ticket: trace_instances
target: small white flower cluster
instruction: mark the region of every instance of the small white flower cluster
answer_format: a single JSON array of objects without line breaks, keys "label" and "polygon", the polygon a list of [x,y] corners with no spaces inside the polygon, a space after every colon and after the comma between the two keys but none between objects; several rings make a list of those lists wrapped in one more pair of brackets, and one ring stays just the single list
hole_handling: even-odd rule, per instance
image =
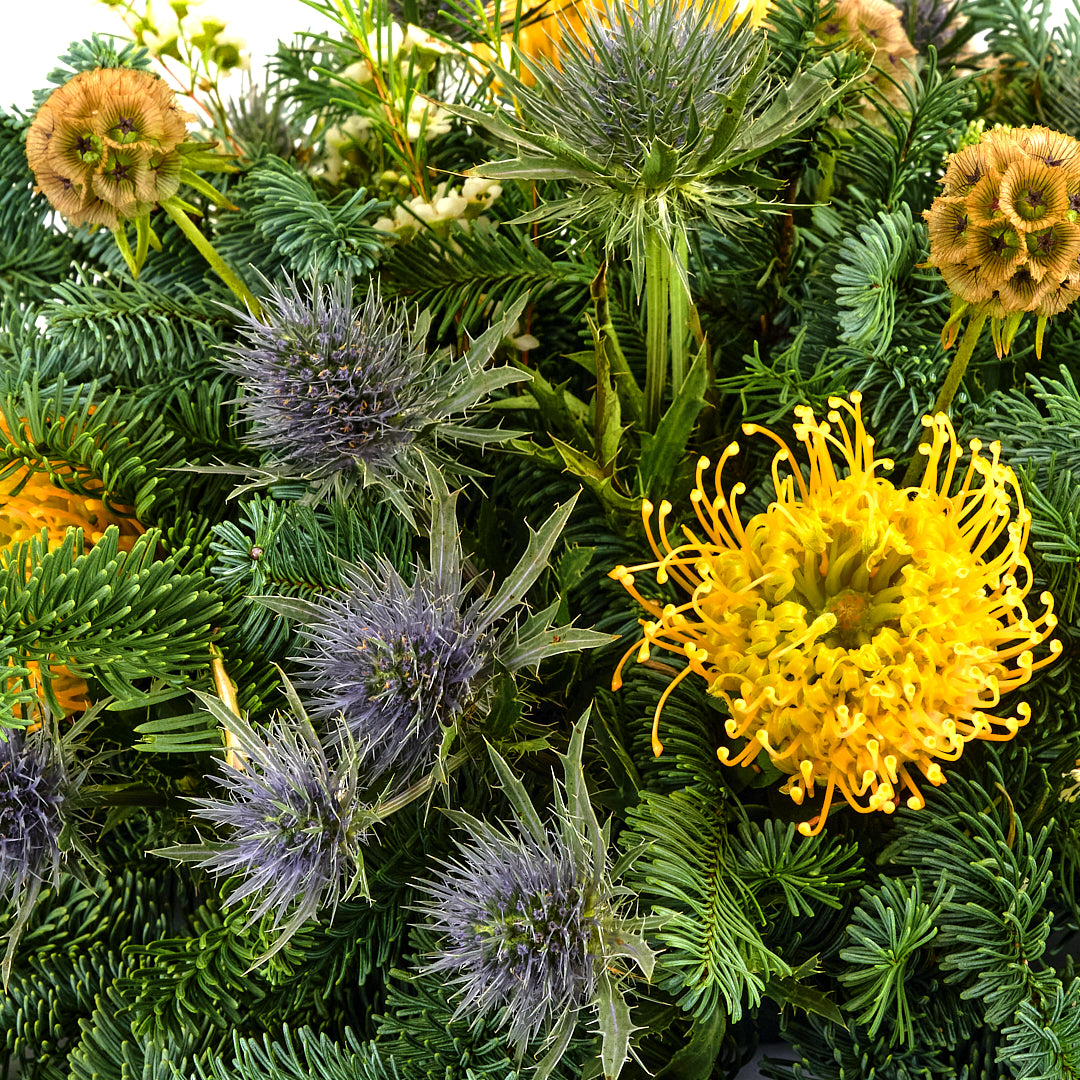
[{"label": "small white flower cluster", "polygon": [[447,182],[440,183],[435,189],[429,202],[421,195],[397,205],[393,217],[382,216],[373,224],[376,230],[390,234],[399,242],[407,242],[413,238],[419,229],[425,226],[434,230],[445,240],[449,234],[450,222],[457,221],[467,230],[473,221],[488,221],[480,216],[501,195],[502,187],[496,182],[478,177],[467,177],[461,187],[449,187]]},{"label": "small white flower cluster", "polygon": [[147,0],[144,12],[138,19],[135,28],[136,43],[146,47],[152,56],[182,59],[180,48],[181,40],[200,52],[209,67],[216,67],[221,75],[229,75],[235,70],[250,70],[250,58],[245,39],[224,34],[227,23],[217,16],[190,11],[202,0],[172,0],[162,8],[156,8]]},{"label": "small white flower cluster", "polygon": [[[366,87],[375,81],[374,65],[383,75],[383,81],[389,88],[402,87],[403,93],[395,98],[396,109],[406,117],[405,134],[412,142],[423,136],[430,138],[447,133],[451,127],[451,114],[435,102],[412,90],[407,101],[403,90],[412,86],[417,76],[431,71],[440,56],[449,52],[448,47],[421,28],[410,24],[404,30],[396,21],[377,28],[368,35],[361,48],[366,57],[349,65],[340,72],[336,80],[342,84]],[[351,148],[366,146],[380,137],[373,127],[371,117],[357,113],[341,124],[328,127],[324,133],[326,151],[321,174],[331,184],[339,184],[346,164],[346,155]]]},{"label": "small white flower cluster", "polygon": [[1063,774],[1063,779],[1071,779],[1072,783],[1063,787],[1059,794],[1060,801],[1071,803],[1076,801],[1080,796],[1080,761],[1077,767]]}]

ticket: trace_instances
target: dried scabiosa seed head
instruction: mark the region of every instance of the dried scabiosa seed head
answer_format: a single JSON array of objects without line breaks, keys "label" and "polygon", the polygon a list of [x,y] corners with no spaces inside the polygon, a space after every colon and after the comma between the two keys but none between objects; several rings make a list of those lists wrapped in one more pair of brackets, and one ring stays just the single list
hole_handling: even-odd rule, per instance
[{"label": "dried scabiosa seed head", "polygon": [[177,147],[187,139],[187,123],[195,118],[180,109],[172,90],[157,76],[147,71],[124,68],[99,68],[80,72],[54,91],[40,107],[27,133],[27,158],[41,192],[71,224],[104,225],[115,230],[123,219],[135,219],[148,213],[154,205],[176,194],[179,187],[181,163]]},{"label": "dried scabiosa seed head", "polygon": [[944,191],[924,214],[930,229],[930,265],[938,267],[953,296],[952,312],[941,335],[947,346],[954,342],[963,319],[989,320],[998,356],[1006,354],[1026,312],[1037,316],[1036,353],[1040,353],[1047,319],[1064,310],[1080,293],[1080,142],[1045,127],[986,131],[978,144],[969,145],[951,156],[941,183]]},{"label": "dried scabiosa seed head", "polygon": [[[696,673],[731,711],[725,727],[732,744],[718,750],[725,764],[744,765],[763,753],[790,778],[782,789],[799,806],[821,786],[825,797],[816,818],[798,826],[805,836],[821,830],[836,791],[859,812],[893,812],[903,796],[912,810],[923,805],[916,778],[938,785],[946,781],[939,761],[957,761],[969,740],[1010,740],[1031,715],[1025,702],[1011,716],[992,713],[1005,693],[1020,687],[1061,653],[1050,593],[1042,593],[1043,615],[1030,616],[1024,601],[1034,582],[1025,550],[1030,521],[1014,471],[999,461],[1000,445],[992,444],[987,458],[975,440],[965,469],[952,424],[943,413],[923,421],[931,432],[923,480],[916,488],[899,488],[877,473],[893,464],[876,456],[855,392],[849,402],[832,397],[826,423],[800,407],[794,430],[810,462],[808,479],[781,438],[755,425],[744,425],[745,434],[764,433],[781,447],[772,463],[776,500],[744,525],[733,502],[743,485],[724,493],[721,473],[739,445],[728,446],[715,470],[715,495],[706,491],[702,458],[691,498],[701,531],[683,527],[683,542],[670,545],[666,523],[671,504],[659,507],[659,542],[653,537],[651,503],[642,512],[657,561],[611,572],[647,611],[643,639],[624,656],[614,682],[632,653],[645,662],[655,647],[686,659],[673,684]],[[647,569],[691,594],[683,604],[665,604],[642,596],[635,577]],[[833,451],[839,451],[847,475],[838,475]],[[654,726],[654,752],[663,751]],[[669,688],[655,710],[657,723]]]}]

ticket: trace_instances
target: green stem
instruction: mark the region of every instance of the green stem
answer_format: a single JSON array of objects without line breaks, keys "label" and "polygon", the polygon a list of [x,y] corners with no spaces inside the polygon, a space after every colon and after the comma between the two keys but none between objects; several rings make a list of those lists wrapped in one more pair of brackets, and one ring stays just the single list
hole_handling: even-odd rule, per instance
[{"label": "green stem", "polygon": [[671,256],[661,234],[651,230],[646,237],[645,270],[646,317],[646,358],[645,425],[647,431],[654,432],[660,420],[668,366],[668,329],[670,294]]},{"label": "green stem", "polygon": [[255,318],[262,318],[261,306],[242,281],[218,254],[210,242],[200,231],[182,207],[173,199],[167,199],[160,204],[220,278],[250,311]]},{"label": "green stem", "polygon": [[675,264],[670,275],[670,308],[672,392],[677,393],[687,376],[690,366],[688,331],[690,297],[688,292],[686,275],[688,259],[688,246],[685,232],[679,232],[676,237],[674,253]]},{"label": "green stem", "polygon": [[[985,310],[970,318],[945,380],[934,403],[932,415],[947,412],[958,391],[977,342],[988,316]],[[910,462],[902,486],[907,487],[915,485],[924,461],[923,455],[917,451]],[[925,428],[919,446],[930,443],[932,428]]]}]

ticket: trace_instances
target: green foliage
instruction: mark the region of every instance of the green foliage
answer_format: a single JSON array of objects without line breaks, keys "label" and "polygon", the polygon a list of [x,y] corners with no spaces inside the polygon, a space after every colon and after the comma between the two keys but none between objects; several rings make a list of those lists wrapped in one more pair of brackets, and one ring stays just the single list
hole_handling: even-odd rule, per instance
[{"label": "green foliage", "polygon": [[887,880],[877,889],[865,893],[846,931],[848,945],[840,951],[839,958],[848,965],[840,974],[839,979],[853,995],[845,1002],[844,1009],[853,1012],[861,1011],[854,1022],[867,1026],[867,1034],[873,1038],[884,1026],[891,1036],[890,1042],[911,1046],[916,1044],[909,989],[913,970],[938,933],[935,921],[941,909],[941,901],[924,902],[920,880],[909,887],[897,880]]},{"label": "green foliage", "polygon": [[1080,1075],[1080,980],[1074,978],[1067,987],[1056,982],[1040,1003],[1024,1002],[1018,1011],[1015,1023],[1003,1030],[1003,1043],[998,1052],[998,1060],[1011,1070],[1016,1080],[1040,1080],[1050,1077],[1072,1080]]},{"label": "green foliage", "polygon": [[83,550],[81,530],[69,530],[65,542],[49,551],[38,539],[17,546],[0,572],[0,623],[8,654],[46,663],[59,654],[74,668],[93,675],[108,692],[127,699],[140,694],[136,683],[153,678],[182,682],[208,665],[210,632],[223,607],[201,575],[182,573],[183,552],[155,561],[159,533],[152,531],[138,538],[129,553],[119,550],[117,529],[112,526],[90,551]]},{"label": "green foliage", "polygon": [[361,189],[328,201],[321,199],[307,178],[293,166],[269,154],[256,163],[229,193],[244,213],[223,221],[216,246],[221,254],[246,276],[257,292],[259,282],[247,270],[252,263],[273,278],[282,273],[297,277],[321,276],[324,280],[344,274],[360,279],[373,267],[384,242],[366,220],[376,216],[381,204]]},{"label": "green foliage", "polygon": [[746,910],[747,891],[733,872],[727,828],[712,798],[692,788],[665,795],[645,792],[641,802],[627,814],[630,831],[623,841],[629,848],[639,843],[644,847],[630,874],[630,879],[655,919],[656,940],[667,949],[658,958],[657,981],[674,995],[680,1006],[697,1017],[706,1017],[720,1007],[735,1020],[743,1014],[744,1000],[751,1009],[759,1003],[769,977],[790,975],[790,967],[764,944],[755,917]]},{"label": "green foliage", "polygon": [[930,798],[923,812],[900,810],[900,835],[889,850],[894,861],[914,869],[926,888],[940,883],[954,890],[941,900],[936,946],[945,980],[963,987],[963,997],[977,999],[985,1011],[986,1022],[997,1027],[1011,1020],[1022,1003],[1051,988],[1052,979],[1039,967],[1054,916],[1044,906],[1054,873],[1046,827],[1034,834],[1026,829],[1000,779],[987,788],[960,775]]},{"label": "green foliage", "polygon": [[382,503],[350,511],[338,502],[317,510],[303,504],[253,496],[239,505],[238,520],[216,524],[211,549],[216,556],[212,572],[233,605],[238,645],[246,652],[257,651],[276,657],[291,638],[292,621],[255,601],[254,597],[297,597],[312,601],[341,586],[340,562],[365,562],[378,555],[388,559],[401,574],[410,575],[411,547],[401,519]]},{"label": "green foliage", "polygon": [[377,1047],[361,1044],[352,1030],[346,1030],[344,1044],[333,1041],[324,1034],[317,1035],[308,1027],[294,1031],[285,1026],[279,1038],[243,1039],[234,1035],[233,1058],[228,1063],[220,1056],[212,1057],[206,1069],[200,1067],[198,1075],[205,1080],[304,1080],[315,1075],[322,1080],[405,1080],[392,1060],[384,1061]]}]

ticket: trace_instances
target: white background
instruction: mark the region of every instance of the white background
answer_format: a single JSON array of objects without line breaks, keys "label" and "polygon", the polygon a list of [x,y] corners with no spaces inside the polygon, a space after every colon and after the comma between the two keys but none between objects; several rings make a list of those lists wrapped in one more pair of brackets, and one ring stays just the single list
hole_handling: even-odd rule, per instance
[{"label": "white background", "polygon": [[[87,37],[92,33],[124,33],[125,29],[118,14],[97,0],[0,0],[0,40],[4,47],[4,60],[0,68],[0,106],[8,110],[13,104],[29,111],[33,89],[48,86],[47,75],[57,64],[57,58],[71,42]],[[299,0],[207,0],[196,8],[200,13],[212,14],[229,25],[225,33],[245,38],[256,61],[274,52],[278,37],[289,39],[296,30],[329,28],[329,22]],[[1052,6],[1059,17],[1073,0],[1052,0]],[[231,88],[226,84],[224,91],[229,97]],[[157,0],[162,8],[166,0]]]},{"label": "white background", "polygon": [[[90,37],[91,33],[128,35],[117,9],[110,9],[98,0],[0,0],[0,42],[4,47],[4,59],[0,67],[0,106],[9,112],[13,105],[30,112],[34,89],[50,87],[47,77],[71,42]],[[227,25],[225,35],[245,38],[255,62],[275,53],[278,38],[290,40],[295,32],[308,29],[329,30],[331,22],[299,0],[207,0],[191,9],[197,14],[213,16]],[[239,94],[239,75],[234,73],[223,83],[223,93],[227,98]],[[167,9],[166,0],[157,0],[153,8]]]}]

